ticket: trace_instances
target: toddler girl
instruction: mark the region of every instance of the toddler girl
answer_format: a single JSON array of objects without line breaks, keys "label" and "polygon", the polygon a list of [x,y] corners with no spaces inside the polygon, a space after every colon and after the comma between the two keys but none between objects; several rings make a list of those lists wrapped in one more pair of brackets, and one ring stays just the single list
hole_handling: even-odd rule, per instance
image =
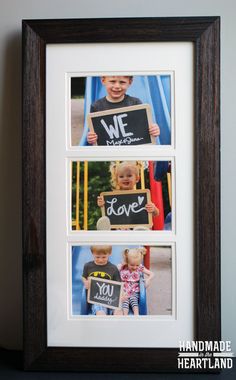
[{"label": "toddler girl", "polygon": [[[140,178],[140,174],[141,164],[140,162],[132,161],[124,161],[120,163],[112,163],[110,167],[111,177],[111,182],[113,189],[120,190],[135,190],[135,185],[139,182]],[[148,213],[152,213],[153,216],[159,216],[159,210],[154,203],[150,202],[145,205],[145,207]],[[99,207],[103,207],[105,205],[103,196],[97,196],[97,203]],[[104,229],[106,228],[99,228],[99,224],[105,223],[105,219],[109,219],[106,217],[102,217],[98,222],[98,229]]]},{"label": "toddler girl", "polygon": [[137,248],[127,249],[123,252],[123,256],[124,262],[118,265],[118,269],[120,270],[120,275],[121,279],[124,284],[124,294],[126,297],[122,304],[123,314],[128,316],[129,308],[130,306],[133,311],[134,315],[139,315],[139,300],[140,288],[139,284],[141,275],[143,274],[149,277],[145,281],[145,287],[147,288],[150,284],[150,282],[155,274],[143,266],[143,257],[146,253],[146,249],[144,248]]}]

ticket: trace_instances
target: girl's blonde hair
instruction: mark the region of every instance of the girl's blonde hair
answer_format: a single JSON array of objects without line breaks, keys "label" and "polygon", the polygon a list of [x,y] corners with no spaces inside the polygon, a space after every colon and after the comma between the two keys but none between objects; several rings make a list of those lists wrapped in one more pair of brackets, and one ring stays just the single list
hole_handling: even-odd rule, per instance
[{"label": "girl's blonde hair", "polygon": [[140,171],[142,167],[142,162],[140,161],[124,161],[122,162],[112,162],[110,166],[111,180],[111,185],[113,188],[114,189],[119,189],[119,187],[117,183],[117,176],[119,172],[123,170],[128,168],[135,174],[137,178],[140,177]]},{"label": "girl's blonde hair", "polygon": [[123,253],[124,264],[127,265],[128,265],[130,259],[134,259],[138,261],[140,265],[142,263],[143,259],[144,256],[147,252],[146,248],[142,247],[141,248],[137,248],[125,249]]}]

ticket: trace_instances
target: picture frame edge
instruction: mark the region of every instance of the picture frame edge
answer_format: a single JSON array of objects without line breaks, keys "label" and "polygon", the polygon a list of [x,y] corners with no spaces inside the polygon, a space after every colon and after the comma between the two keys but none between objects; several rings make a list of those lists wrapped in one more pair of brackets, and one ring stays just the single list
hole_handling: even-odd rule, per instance
[{"label": "picture frame edge", "polygon": [[[155,34],[155,19],[115,19],[123,22],[122,37],[117,30],[108,36],[107,42],[125,41],[125,31],[127,32],[126,41],[146,42],[150,40],[163,41],[192,41],[195,46],[195,70],[200,69],[195,76],[195,136],[196,140],[195,151],[197,159],[195,163],[195,189],[199,191],[200,202],[196,198],[195,227],[195,248],[196,252],[195,267],[195,300],[196,310],[195,329],[196,339],[206,340],[210,337],[219,341],[221,336],[220,315],[220,131],[220,100],[219,96],[220,76],[219,68],[220,62],[219,48],[220,36],[220,17],[216,16],[206,17],[159,18],[156,25],[165,24],[164,32]],[[46,239],[46,220],[44,216],[46,209],[45,186],[45,146],[36,147],[33,137],[34,132],[39,138],[40,143],[45,143],[45,51],[47,43],[75,42],[77,29],[71,33],[68,27],[80,22],[85,26],[92,19],[82,20],[23,20],[23,34],[22,38],[23,54],[23,112],[22,116],[23,130],[22,144],[23,154],[23,162],[22,166],[23,176],[22,187],[23,221],[23,248],[24,342],[24,369],[29,370],[70,370],[83,371],[92,369],[83,360],[88,353],[100,351],[96,349],[51,348],[47,347],[46,298]],[[199,241],[203,234],[203,226],[199,226],[199,212],[206,183],[200,184],[200,170],[204,167],[204,176],[208,173],[200,157],[200,145],[204,138],[214,144],[210,154],[210,159],[214,169],[214,177],[211,182],[214,198],[212,222],[204,240]],[[129,356],[134,357],[138,355],[140,359],[147,351],[150,355],[146,364],[139,361],[137,368],[127,366],[127,371],[146,372],[160,371],[181,372],[175,367],[177,349],[143,349],[131,349]],[[208,112],[208,118],[201,116],[203,101],[209,102],[209,86],[202,91],[204,73],[200,71],[204,53],[206,65],[208,57],[216,57],[215,63],[208,62],[211,67],[211,82],[215,96],[215,109]],[[112,19],[96,19],[94,25],[100,25],[100,30],[95,38],[96,29],[87,31],[80,37],[82,42],[91,41],[106,43],[104,34]],[[209,272],[209,258],[204,258],[201,248],[205,244],[211,254],[211,267],[216,284],[215,288],[206,276]],[[205,295],[199,278],[206,280],[210,289]],[[210,141],[206,126],[206,119],[210,120],[210,126],[214,130]],[[103,371],[98,361],[99,356],[96,352],[94,370]],[[41,192],[33,193],[33,179],[38,185]],[[29,66],[29,48],[33,49],[35,54]],[[64,22],[67,28],[64,32],[56,33]],[[114,348],[114,355],[120,355],[125,359],[121,350]],[[108,370],[119,372],[118,366],[112,364]],[[29,329],[32,324],[37,326],[37,335]],[[56,360],[64,354],[67,360],[60,363]],[[29,210],[35,202],[39,206],[37,210]],[[39,82],[30,83],[30,78],[37,78]],[[76,353],[80,349],[80,361]],[[171,34],[176,27],[176,36]],[[41,163],[36,166],[36,157]],[[34,160],[27,163],[29,156]],[[203,222],[208,219],[204,213]],[[208,306],[207,301],[210,294],[211,298]],[[181,20],[181,30],[177,27]],[[210,239],[214,240],[214,244],[210,244]],[[99,349],[105,353],[108,349]],[[208,53],[202,48],[206,49],[210,47]],[[124,353],[129,353],[125,348]],[[142,29],[146,25],[146,31]]]}]

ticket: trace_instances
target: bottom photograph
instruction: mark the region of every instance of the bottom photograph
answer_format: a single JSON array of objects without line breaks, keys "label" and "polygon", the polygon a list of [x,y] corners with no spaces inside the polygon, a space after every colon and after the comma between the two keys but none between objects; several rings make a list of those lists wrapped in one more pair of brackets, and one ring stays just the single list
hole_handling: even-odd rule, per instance
[{"label": "bottom photograph", "polygon": [[71,288],[71,312],[72,316],[91,316],[119,315],[123,316],[166,315],[172,315],[174,311],[173,308],[174,257],[172,245],[145,246],[97,245],[86,246],[73,246],[71,253],[71,271],[72,275]]}]

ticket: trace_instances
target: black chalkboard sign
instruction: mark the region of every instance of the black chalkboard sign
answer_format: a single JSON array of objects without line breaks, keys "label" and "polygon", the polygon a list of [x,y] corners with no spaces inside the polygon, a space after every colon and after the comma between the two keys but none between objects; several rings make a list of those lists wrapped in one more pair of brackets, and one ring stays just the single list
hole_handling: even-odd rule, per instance
[{"label": "black chalkboard sign", "polygon": [[121,282],[106,280],[99,278],[89,277],[89,283],[90,283],[88,291],[87,302],[89,303],[102,305],[108,308],[114,309],[121,308],[121,299],[123,287],[123,283]]},{"label": "black chalkboard sign", "polygon": [[98,136],[97,145],[106,146],[135,145],[148,144],[155,144],[155,139],[149,133],[149,125],[152,123],[151,118],[151,109],[149,104],[142,104],[140,105],[113,109],[104,111],[96,112],[88,114],[88,125],[90,130],[95,132]]},{"label": "black chalkboard sign", "polygon": [[123,228],[121,227],[130,228],[140,225],[151,228],[152,224],[152,215],[146,211],[145,206],[147,203],[151,202],[150,192],[147,188],[143,190],[131,190],[123,191],[119,190],[111,192],[102,192],[100,195],[104,197],[105,204],[102,208],[102,216],[106,215],[110,219],[111,227],[116,228]]}]

